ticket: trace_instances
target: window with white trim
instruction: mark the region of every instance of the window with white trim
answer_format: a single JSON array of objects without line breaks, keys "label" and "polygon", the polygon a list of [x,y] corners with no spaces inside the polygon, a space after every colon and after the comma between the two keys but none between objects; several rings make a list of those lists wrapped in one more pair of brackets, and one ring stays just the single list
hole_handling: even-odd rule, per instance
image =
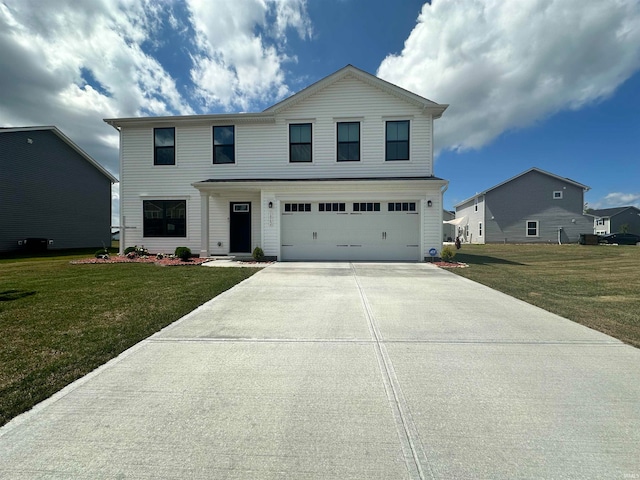
[{"label": "window with white trim", "polygon": [[307,162],[312,162],[312,123],[303,123],[299,124],[289,124],[289,144],[290,162],[292,163]]},{"label": "window with white trim", "polygon": [[154,165],[175,165],[175,127],[168,127],[166,128],[154,128]]},{"label": "window with white trim", "polygon": [[526,236],[529,237],[538,237],[539,235],[539,222],[537,221],[526,221]]},{"label": "window with white trim", "polygon": [[409,140],[410,122],[407,120],[403,121],[386,121],[386,148],[385,157],[386,161],[409,160]]},{"label": "window with white trim", "polygon": [[143,237],[186,237],[186,200],[143,200]]},{"label": "window with white trim", "polygon": [[478,225],[478,236],[481,237],[483,236],[483,226],[482,222],[479,222]]},{"label": "window with white trim", "polygon": [[360,161],[360,122],[337,122],[337,161],[341,162],[346,161]]},{"label": "window with white trim", "polygon": [[231,164],[235,163],[235,129],[233,125],[228,126],[213,126],[213,164]]},{"label": "window with white trim", "polygon": [[553,194],[553,199],[562,199],[563,197],[563,191],[554,191]]}]

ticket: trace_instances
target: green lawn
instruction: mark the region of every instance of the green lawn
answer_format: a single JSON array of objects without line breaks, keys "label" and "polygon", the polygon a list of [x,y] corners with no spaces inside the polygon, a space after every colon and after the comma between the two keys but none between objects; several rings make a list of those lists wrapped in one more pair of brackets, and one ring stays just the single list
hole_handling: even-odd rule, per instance
[{"label": "green lawn", "polygon": [[258,269],[246,268],[164,267],[146,264],[70,265],[70,259],[88,257],[86,253],[68,255],[50,253],[39,258],[2,258],[0,264],[0,426],[75,380],[239,282],[255,273]]},{"label": "green lawn", "polygon": [[[455,273],[478,282],[612,336],[640,348],[640,247],[632,246],[533,245],[463,245],[454,260],[470,264],[470,268],[450,269]],[[464,296],[464,292],[456,292],[456,296]]]}]

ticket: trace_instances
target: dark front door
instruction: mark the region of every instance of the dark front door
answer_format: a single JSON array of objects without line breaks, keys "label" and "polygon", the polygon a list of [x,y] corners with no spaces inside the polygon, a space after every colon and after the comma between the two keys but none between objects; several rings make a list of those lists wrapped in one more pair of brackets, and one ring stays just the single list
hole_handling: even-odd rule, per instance
[{"label": "dark front door", "polygon": [[251,253],[251,202],[230,202],[230,253]]}]

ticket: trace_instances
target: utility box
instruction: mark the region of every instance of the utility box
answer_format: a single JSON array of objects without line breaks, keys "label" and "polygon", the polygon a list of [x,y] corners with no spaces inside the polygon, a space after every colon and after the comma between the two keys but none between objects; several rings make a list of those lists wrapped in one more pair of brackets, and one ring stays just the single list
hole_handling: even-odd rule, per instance
[{"label": "utility box", "polygon": [[48,248],[49,240],[45,238],[27,238],[24,243],[24,245],[27,251],[35,253],[40,252],[45,252]]},{"label": "utility box", "polygon": [[598,245],[599,243],[599,236],[595,234],[580,234],[579,244],[584,245]]}]

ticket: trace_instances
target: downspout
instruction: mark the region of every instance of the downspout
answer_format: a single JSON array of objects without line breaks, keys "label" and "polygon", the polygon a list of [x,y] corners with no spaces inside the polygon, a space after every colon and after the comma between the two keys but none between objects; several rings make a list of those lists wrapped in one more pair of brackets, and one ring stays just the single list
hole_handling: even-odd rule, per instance
[{"label": "downspout", "polygon": [[442,251],[443,245],[443,241],[444,234],[443,236],[444,229],[443,225],[444,225],[443,221],[444,199],[444,194],[448,189],[449,183],[447,180],[445,184],[441,188],[441,195],[440,208],[439,217],[440,219],[439,224],[441,229],[440,232],[440,251]]},{"label": "downspout", "polygon": [[562,226],[558,227],[558,232],[557,230],[558,236],[558,244],[561,245],[562,245],[561,239],[561,235],[563,228],[564,227],[560,227]]},{"label": "downspout", "polygon": [[119,231],[120,231],[119,240],[119,255],[122,256],[124,255],[125,245],[125,218],[123,215],[123,199],[121,186],[122,186],[123,171],[122,138],[122,130],[120,127],[116,127],[119,133],[119,188],[118,186],[119,192],[118,198],[119,206],[119,222],[120,226]]}]

